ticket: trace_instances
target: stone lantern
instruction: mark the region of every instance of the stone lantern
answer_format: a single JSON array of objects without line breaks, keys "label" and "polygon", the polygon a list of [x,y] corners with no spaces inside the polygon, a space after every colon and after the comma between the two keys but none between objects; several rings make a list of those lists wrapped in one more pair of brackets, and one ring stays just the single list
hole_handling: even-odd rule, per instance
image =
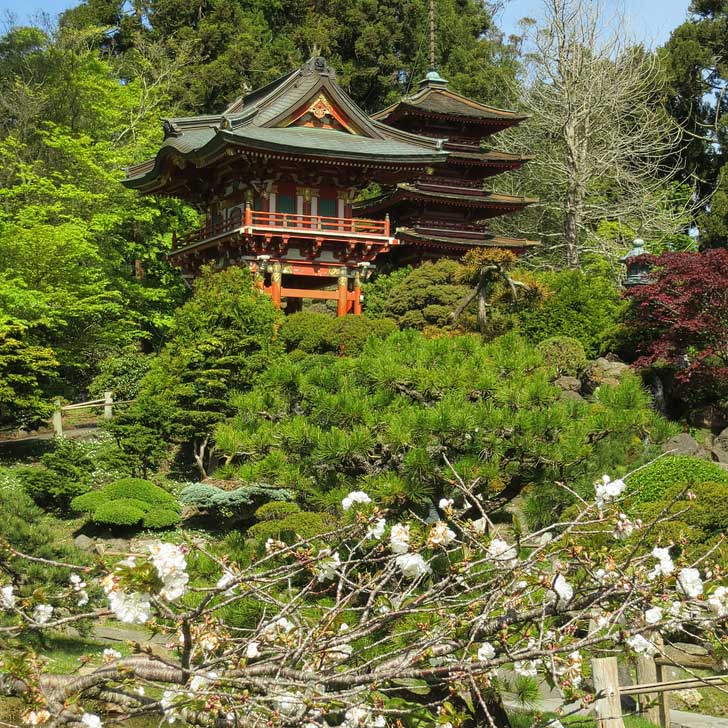
[{"label": "stone lantern", "polygon": [[637,238],[633,242],[633,247],[624,257],[620,258],[620,262],[624,264],[626,268],[626,277],[624,281],[625,287],[630,287],[636,285],[642,285],[650,282],[649,275],[651,268],[651,264],[643,259],[639,260],[640,257],[648,254],[642,239]]}]

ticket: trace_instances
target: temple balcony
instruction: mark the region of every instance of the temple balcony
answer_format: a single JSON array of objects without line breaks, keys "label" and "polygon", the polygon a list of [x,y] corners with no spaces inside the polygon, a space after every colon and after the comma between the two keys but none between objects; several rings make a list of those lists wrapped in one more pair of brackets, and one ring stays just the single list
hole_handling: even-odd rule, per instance
[{"label": "temple balcony", "polygon": [[189,251],[197,251],[222,243],[229,238],[270,241],[277,240],[287,244],[294,241],[310,242],[315,250],[326,244],[342,244],[350,247],[365,248],[374,255],[397,243],[391,234],[389,219],[379,220],[343,217],[333,217],[253,210],[247,207],[242,214],[234,215],[214,224],[208,223],[201,228],[181,238],[173,237],[173,256]]}]

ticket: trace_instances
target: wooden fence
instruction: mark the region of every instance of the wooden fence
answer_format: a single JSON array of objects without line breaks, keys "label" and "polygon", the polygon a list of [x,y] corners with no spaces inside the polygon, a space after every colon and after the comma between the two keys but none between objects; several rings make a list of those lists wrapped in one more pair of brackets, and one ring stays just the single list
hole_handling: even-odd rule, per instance
[{"label": "wooden fence", "polygon": [[55,399],[55,409],[52,418],[53,431],[56,436],[63,436],[63,413],[84,409],[99,408],[103,407],[103,419],[112,419],[115,407],[120,405],[132,403],[135,400],[114,401],[112,391],[106,391],[103,398],[89,401],[66,405],[62,405],[60,399]]},{"label": "wooden fence", "polygon": [[673,657],[671,648],[662,646],[661,638],[653,636],[652,640],[662,652],[657,658],[645,655],[637,656],[637,685],[619,686],[618,659],[612,656],[592,659],[592,666],[594,686],[597,697],[595,709],[598,728],[624,728],[620,696],[637,696],[640,713],[649,721],[664,728],[670,728],[670,715],[669,692],[678,690],[711,686],[728,686],[728,675],[719,675],[704,677],[692,677],[675,680],[664,680],[666,667],[714,669],[718,666],[709,658],[683,654]]}]

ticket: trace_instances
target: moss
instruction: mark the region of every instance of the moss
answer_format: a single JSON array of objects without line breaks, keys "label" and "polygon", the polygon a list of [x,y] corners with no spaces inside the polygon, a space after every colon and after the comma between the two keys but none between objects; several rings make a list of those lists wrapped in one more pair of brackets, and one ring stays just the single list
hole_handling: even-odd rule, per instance
[{"label": "moss", "polygon": [[655,461],[628,477],[626,481],[629,493],[637,504],[661,500],[665,498],[667,493],[685,487],[703,483],[728,484],[728,473],[724,471],[717,465],[711,462],[685,455],[669,455]]},{"label": "moss", "polygon": [[104,503],[97,508],[92,515],[92,520],[97,523],[105,525],[120,526],[133,526],[137,525],[141,522],[145,515],[144,511],[136,504],[139,502],[132,499],[118,499]]}]

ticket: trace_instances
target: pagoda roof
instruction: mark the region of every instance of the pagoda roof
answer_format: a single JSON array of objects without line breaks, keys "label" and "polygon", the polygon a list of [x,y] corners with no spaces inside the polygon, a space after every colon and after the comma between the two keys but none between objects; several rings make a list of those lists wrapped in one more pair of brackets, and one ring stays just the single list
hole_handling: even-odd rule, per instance
[{"label": "pagoda roof", "polygon": [[447,88],[447,82],[441,79],[435,81],[426,79],[415,94],[403,97],[400,101],[389,106],[372,115],[372,119],[390,124],[400,117],[411,115],[418,116],[439,117],[445,119],[456,119],[462,122],[487,126],[505,127],[515,125],[528,118],[528,115],[487,105],[470,99]]},{"label": "pagoda roof", "polygon": [[538,241],[511,237],[488,233],[483,233],[480,238],[463,237],[455,235],[433,234],[424,233],[408,227],[397,228],[396,234],[401,243],[411,242],[421,245],[430,245],[438,247],[455,247],[459,248],[488,247],[519,249],[535,247],[541,244]]},{"label": "pagoda roof", "polygon": [[[336,163],[396,165],[409,165],[421,168],[446,160],[442,141],[395,129],[368,117],[337,84],[334,73],[322,59],[316,58],[265,86],[235,100],[222,114],[164,119],[164,141],[154,158],[128,169],[124,185],[149,191],[162,191],[166,183],[163,173],[164,161],[171,157],[179,168],[189,162],[197,169],[212,164],[231,146],[262,154],[293,155],[297,158],[329,159]],[[336,129],[296,124],[303,116],[312,111],[319,111],[335,120]]]},{"label": "pagoda roof", "polygon": [[522,197],[484,190],[468,190],[448,192],[442,189],[430,190],[420,188],[417,184],[402,183],[383,194],[374,198],[360,201],[354,204],[354,209],[369,214],[381,210],[385,210],[409,200],[421,201],[448,206],[452,205],[479,208],[497,208],[517,210],[538,201],[533,198]]},{"label": "pagoda roof", "polygon": [[506,165],[510,166],[517,165],[521,165],[534,158],[533,155],[521,155],[505,152],[493,151],[468,152],[457,150],[451,150],[446,147],[448,154],[447,163],[467,165],[499,166]]}]

